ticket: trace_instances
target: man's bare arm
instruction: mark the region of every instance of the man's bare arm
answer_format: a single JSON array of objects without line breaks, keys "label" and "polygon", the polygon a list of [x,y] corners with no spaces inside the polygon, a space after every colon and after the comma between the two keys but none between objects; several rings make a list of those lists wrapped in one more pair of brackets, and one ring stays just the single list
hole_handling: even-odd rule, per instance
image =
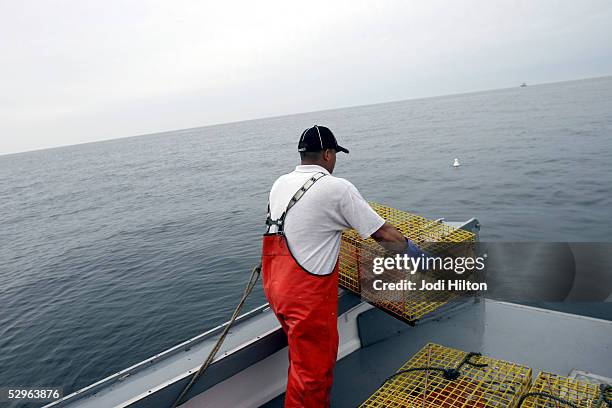
[{"label": "man's bare arm", "polygon": [[391,224],[389,222],[385,222],[382,227],[372,234],[371,237],[375,240],[388,251],[398,253],[402,253],[406,251],[407,242],[405,238],[400,231]]}]

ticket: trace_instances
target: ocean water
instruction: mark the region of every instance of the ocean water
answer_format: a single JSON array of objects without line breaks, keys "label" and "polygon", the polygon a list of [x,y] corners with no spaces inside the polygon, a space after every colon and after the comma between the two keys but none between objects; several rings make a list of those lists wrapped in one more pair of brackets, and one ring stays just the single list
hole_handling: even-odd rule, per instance
[{"label": "ocean water", "polygon": [[[69,393],[226,321],[241,293],[252,266],[258,262],[268,189],[277,176],[292,169],[298,162],[296,146],[300,131],[314,124],[328,125],[351,154],[339,154],[335,174],[350,179],[366,198],[429,217],[460,221],[476,216],[482,223],[482,241],[553,241],[610,242],[612,211],[612,77],[595,79],[389,103],[241,122],[5,156],[0,156],[0,386],[59,385]],[[265,301],[259,287],[249,300],[245,310]],[[450,166],[456,156],[464,164],[457,169]]]}]

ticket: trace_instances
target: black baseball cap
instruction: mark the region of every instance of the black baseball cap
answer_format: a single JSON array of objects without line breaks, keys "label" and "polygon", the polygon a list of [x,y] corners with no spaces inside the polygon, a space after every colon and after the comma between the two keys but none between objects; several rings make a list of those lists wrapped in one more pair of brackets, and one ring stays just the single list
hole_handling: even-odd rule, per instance
[{"label": "black baseball cap", "polygon": [[303,131],[298,144],[298,152],[316,152],[327,149],[333,149],[338,152],[350,153],[347,149],[338,145],[337,141],[330,129],[324,126],[315,125]]}]

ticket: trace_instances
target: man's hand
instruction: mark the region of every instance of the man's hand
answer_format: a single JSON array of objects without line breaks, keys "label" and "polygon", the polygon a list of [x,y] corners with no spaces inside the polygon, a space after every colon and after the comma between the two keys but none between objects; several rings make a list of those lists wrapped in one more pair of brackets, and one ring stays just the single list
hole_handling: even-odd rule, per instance
[{"label": "man's hand", "polygon": [[[380,245],[388,251],[398,254],[405,254],[413,258],[422,258],[424,263],[430,255],[418,247],[414,242],[402,235],[400,231],[387,221],[379,230],[372,234],[372,238],[376,240]],[[420,271],[426,271],[426,267],[421,267]]]}]

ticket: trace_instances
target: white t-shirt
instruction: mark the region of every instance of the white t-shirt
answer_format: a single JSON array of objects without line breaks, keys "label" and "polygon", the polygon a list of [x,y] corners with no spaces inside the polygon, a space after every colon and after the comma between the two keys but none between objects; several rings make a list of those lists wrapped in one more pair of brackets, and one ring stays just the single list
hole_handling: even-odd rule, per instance
[{"label": "white t-shirt", "polygon": [[[271,189],[269,199],[271,218],[275,220],[279,219],[287,207],[290,200],[309,178],[319,171],[327,175],[320,178],[289,211],[286,216],[284,230],[290,250],[297,262],[310,273],[324,275],[332,273],[338,257],[342,230],[354,228],[364,240],[384,224],[385,220],[372,209],[360,194],[354,185],[345,179],[332,176],[323,167],[316,165],[298,165],[294,171],[277,178]],[[276,226],[272,226],[270,232],[276,232]]]}]

